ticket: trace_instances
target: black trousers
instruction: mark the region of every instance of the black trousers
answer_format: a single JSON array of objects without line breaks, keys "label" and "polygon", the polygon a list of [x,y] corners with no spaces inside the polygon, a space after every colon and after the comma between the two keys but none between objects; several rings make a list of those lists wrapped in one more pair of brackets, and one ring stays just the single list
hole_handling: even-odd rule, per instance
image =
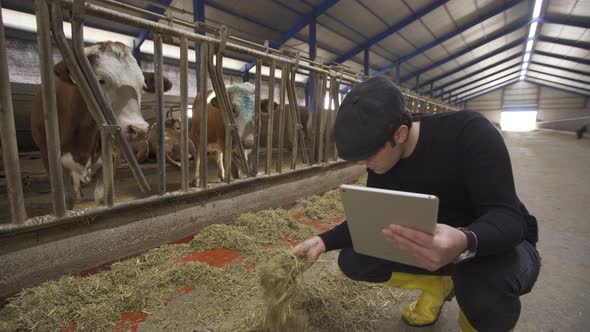
[{"label": "black trousers", "polygon": [[380,283],[388,281],[395,272],[415,274],[441,275],[452,276],[456,298],[460,307],[473,327],[479,332],[492,331],[509,331],[516,325],[521,311],[521,305],[519,297],[531,291],[540,271],[541,259],[534,245],[527,241],[523,242],[508,252],[500,255],[479,257],[458,265],[450,264],[434,272],[431,272],[420,268],[359,254],[350,248],[342,249],[339,256],[338,263],[341,270],[346,276],[354,280]]}]

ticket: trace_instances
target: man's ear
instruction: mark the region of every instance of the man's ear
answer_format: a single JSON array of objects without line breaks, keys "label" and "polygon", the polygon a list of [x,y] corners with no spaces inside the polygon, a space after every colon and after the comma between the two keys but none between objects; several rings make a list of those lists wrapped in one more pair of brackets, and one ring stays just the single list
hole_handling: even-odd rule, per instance
[{"label": "man's ear", "polygon": [[409,129],[407,125],[401,125],[396,131],[394,135],[394,139],[397,144],[401,144],[405,142],[407,140],[409,133]]}]

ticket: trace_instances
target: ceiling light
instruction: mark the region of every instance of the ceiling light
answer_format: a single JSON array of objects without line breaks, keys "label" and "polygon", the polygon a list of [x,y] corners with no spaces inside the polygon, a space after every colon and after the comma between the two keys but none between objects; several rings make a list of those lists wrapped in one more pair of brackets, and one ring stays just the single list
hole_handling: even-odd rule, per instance
[{"label": "ceiling light", "polygon": [[533,38],[535,36],[538,23],[536,20],[535,22],[531,23],[528,36],[529,38]]},{"label": "ceiling light", "polygon": [[531,53],[527,52],[527,54],[526,52],[523,58],[523,62],[527,63],[529,62],[531,57]]},{"label": "ceiling light", "polygon": [[532,18],[534,19],[538,17],[539,17],[542,5],[542,0],[536,0],[535,3],[534,7],[533,14]]}]

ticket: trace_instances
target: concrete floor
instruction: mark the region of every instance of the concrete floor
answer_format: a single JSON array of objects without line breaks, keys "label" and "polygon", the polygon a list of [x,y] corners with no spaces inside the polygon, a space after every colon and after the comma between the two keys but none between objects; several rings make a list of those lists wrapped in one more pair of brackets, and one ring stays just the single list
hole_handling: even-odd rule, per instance
[{"label": "concrete floor", "polygon": [[[537,247],[542,257],[542,268],[541,273],[533,291],[522,298],[522,315],[514,331],[587,331],[590,323],[590,259],[586,255],[590,253],[590,218],[588,214],[590,203],[590,139],[577,140],[575,136],[551,132],[535,131],[524,133],[503,133],[510,152],[515,180],[517,193],[530,212],[538,218],[540,232],[540,240]],[[379,331],[460,331],[457,324],[458,310],[456,300],[445,305],[439,321],[432,327],[418,329],[408,327],[400,321],[382,322]],[[397,309],[401,313],[403,306],[399,305]]]}]

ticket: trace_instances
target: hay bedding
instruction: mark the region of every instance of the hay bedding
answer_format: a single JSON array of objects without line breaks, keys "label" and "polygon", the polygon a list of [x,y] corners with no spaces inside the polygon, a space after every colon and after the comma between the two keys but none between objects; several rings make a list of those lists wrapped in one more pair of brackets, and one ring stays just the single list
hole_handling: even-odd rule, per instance
[{"label": "hay bedding", "polygon": [[[243,214],[230,225],[213,225],[204,229],[188,244],[164,245],[136,258],[113,264],[111,269],[86,277],[66,276],[23,291],[12,299],[0,312],[0,331],[53,331],[75,326],[75,330],[96,331],[113,330],[122,313],[145,312],[148,318],[142,329],[169,330],[180,328],[198,331],[333,331],[373,330],[375,320],[391,318],[392,308],[400,294],[393,289],[372,284],[350,281],[334,267],[336,253],[325,254],[320,261],[304,273],[301,261],[288,255],[289,247],[284,238],[302,240],[318,232],[313,228],[294,221],[291,213],[304,210],[304,218],[314,220],[342,215],[342,209],[338,192],[334,189],[321,197],[317,196],[304,199],[290,211],[279,209]],[[181,263],[181,258],[196,251],[208,251],[216,248],[225,248],[238,251],[243,256],[235,263],[223,268],[212,267],[200,262]],[[174,298],[171,306],[165,299],[173,297],[175,290],[189,286],[192,293]]]}]

